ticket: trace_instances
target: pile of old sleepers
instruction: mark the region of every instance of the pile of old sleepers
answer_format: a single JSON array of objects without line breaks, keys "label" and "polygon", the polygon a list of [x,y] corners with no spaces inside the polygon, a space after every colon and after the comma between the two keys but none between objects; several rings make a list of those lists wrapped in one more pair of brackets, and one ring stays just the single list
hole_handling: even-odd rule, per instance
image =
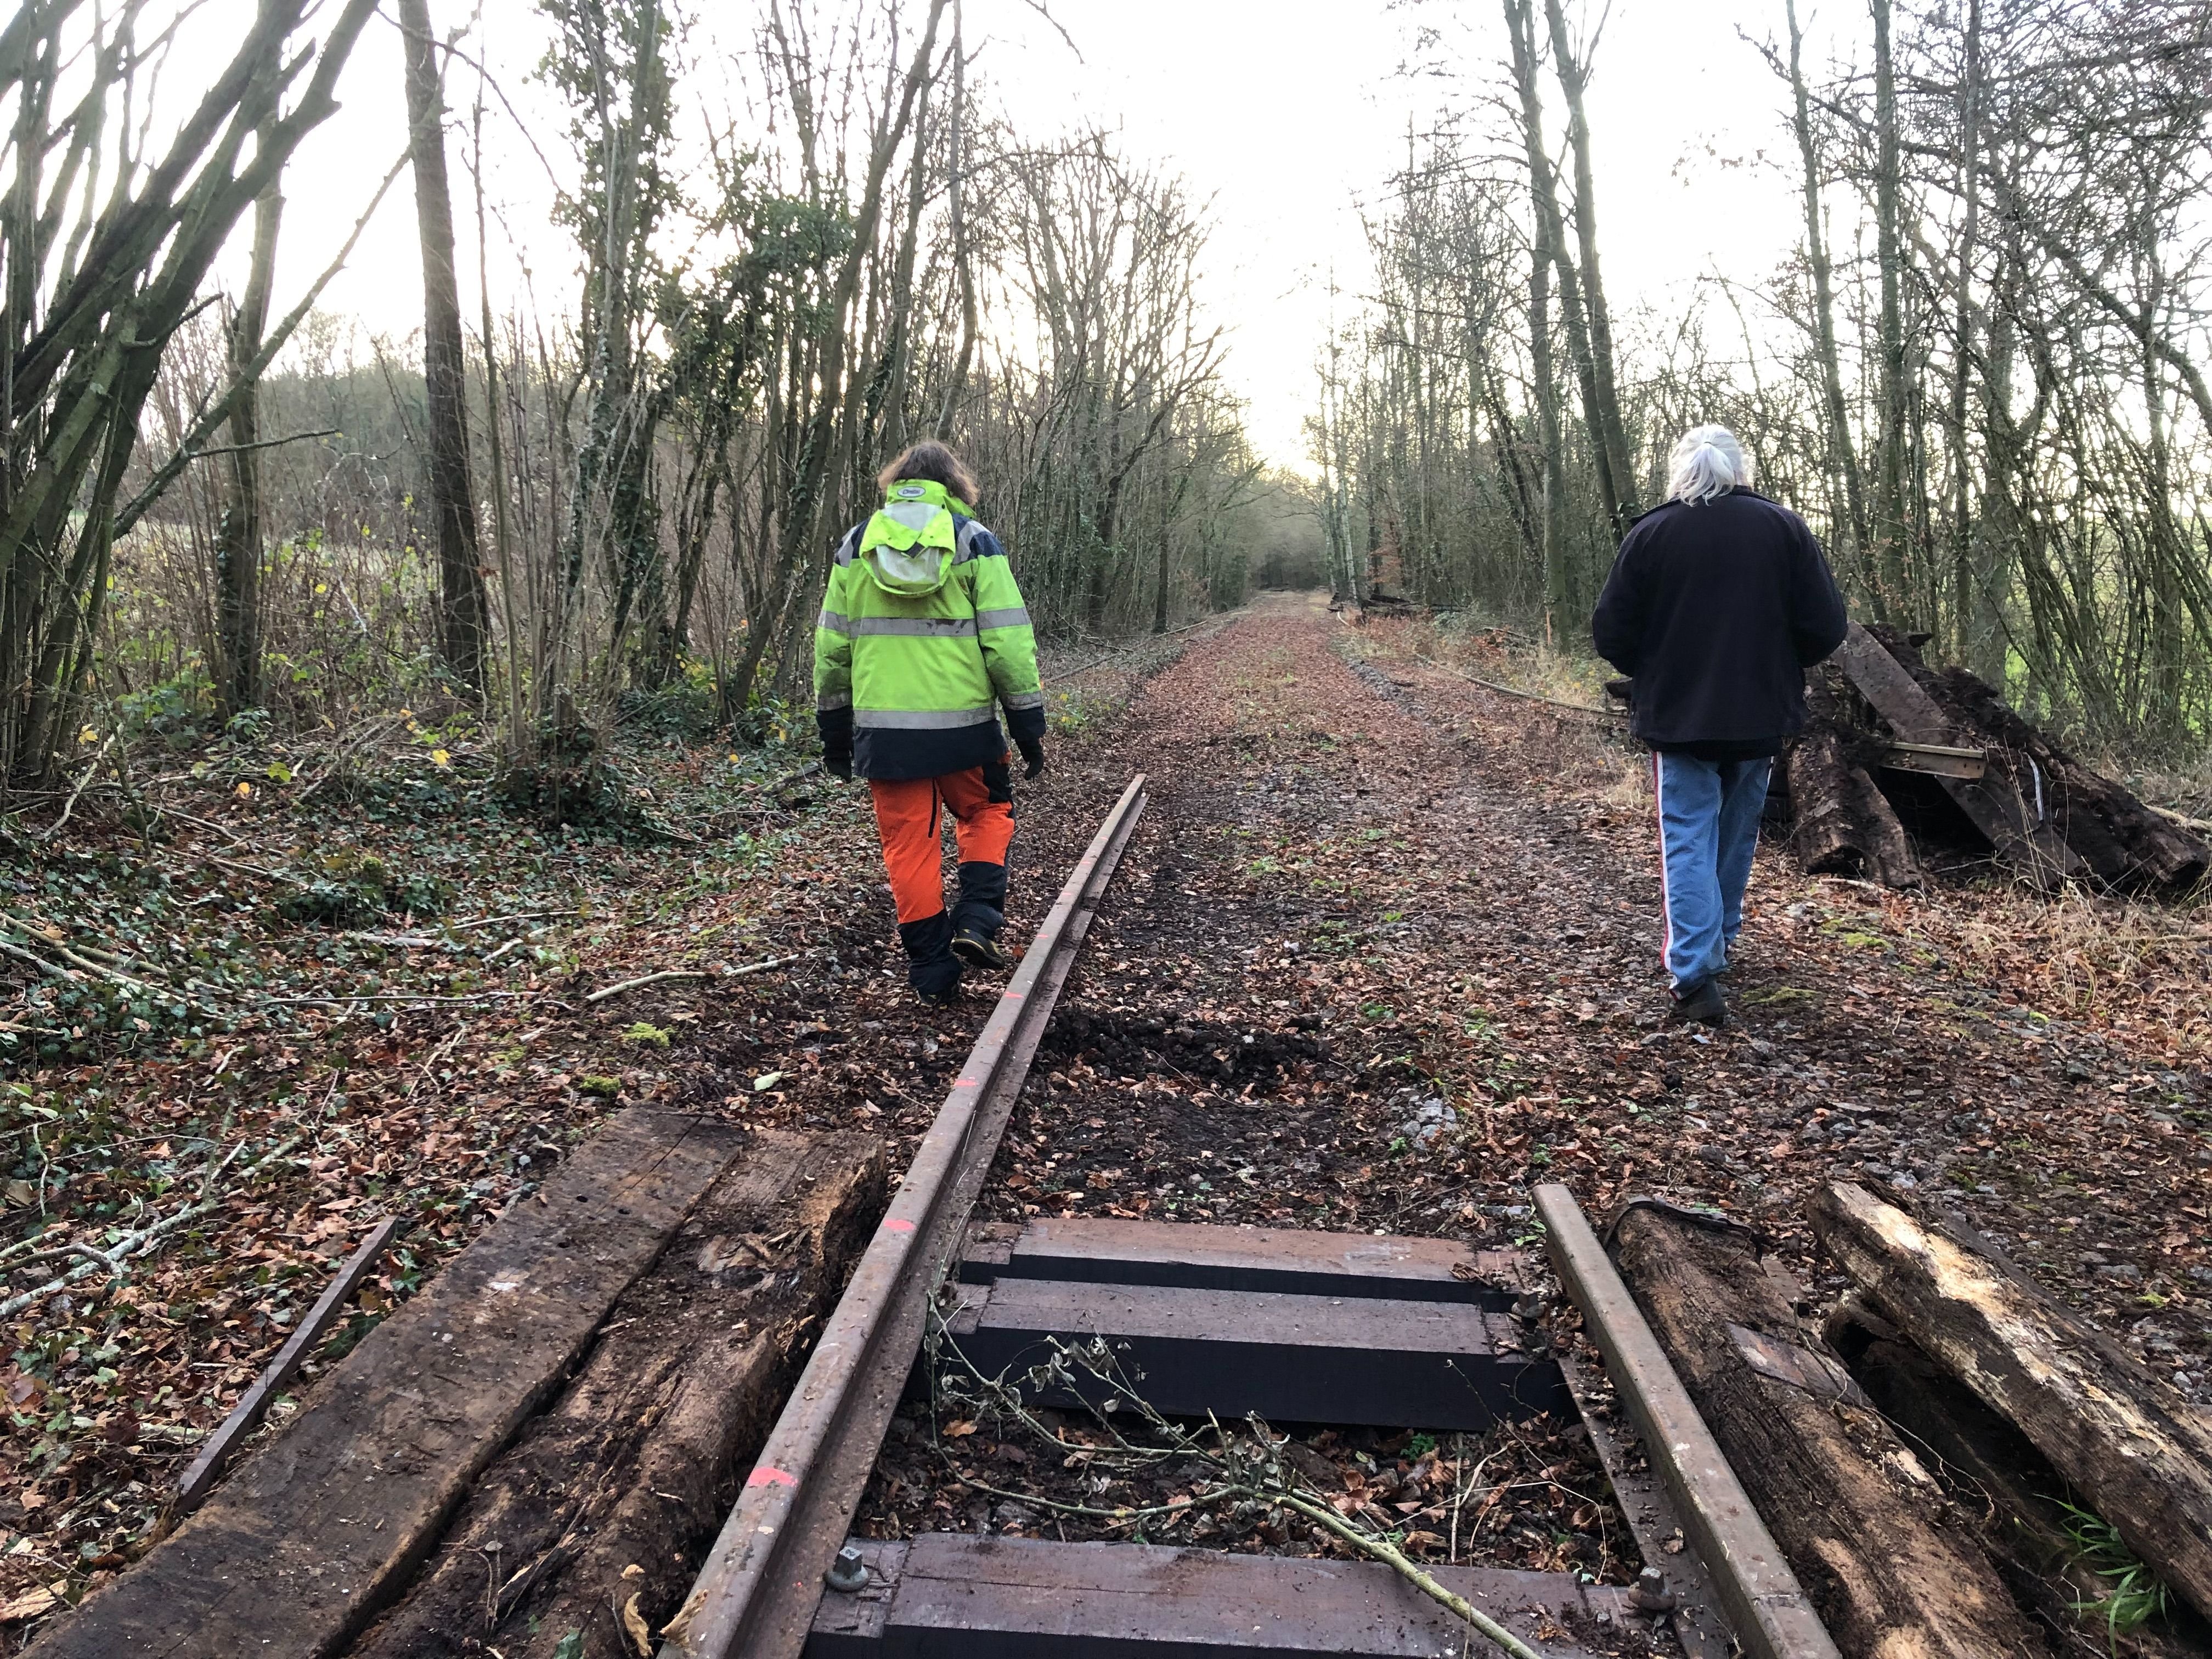
[{"label": "pile of old sleepers", "polygon": [[[1553,1261],[1654,1460],[1686,1493],[1684,1524],[1723,1591],[1776,1570],[1784,1592],[1729,1609],[1747,1651],[1934,1656],[2136,1656],[2168,1659],[2212,1653],[2212,1434],[2204,1414],[2045,1293],[1964,1220],[1907,1195],[1838,1182],[1814,1197],[1810,1217],[1821,1247],[1853,1286],[1824,1319],[1753,1231],[1716,1213],[1632,1199],[1615,1211],[1601,1243],[1563,1187],[1538,1189]],[[1752,1514],[1694,1499],[1699,1460],[1731,1469]],[[1672,1403],[1638,1381],[1656,1375],[1686,1395]]]},{"label": "pile of old sleepers", "polygon": [[1793,848],[1808,872],[1845,874],[1908,888],[1923,881],[1925,836],[1943,830],[1971,848],[1984,847],[2000,866],[2042,887],[2076,879],[2116,891],[2188,888],[2212,868],[2212,846],[2185,821],[2148,805],[2122,785],[2089,768],[2006,704],[1994,689],[1964,667],[1930,668],[1910,637],[1884,627],[1852,624],[1842,649],[1808,678],[1813,720],[1778,772],[1790,805]]}]

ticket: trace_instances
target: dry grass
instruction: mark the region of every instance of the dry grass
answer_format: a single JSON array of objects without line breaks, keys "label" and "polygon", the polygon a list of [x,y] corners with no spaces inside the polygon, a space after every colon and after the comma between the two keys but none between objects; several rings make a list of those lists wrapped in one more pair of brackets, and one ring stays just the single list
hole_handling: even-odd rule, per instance
[{"label": "dry grass", "polygon": [[1518,629],[1460,615],[1441,622],[1427,615],[1395,615],[1370,612],[1361,632],[1370,638],[1370,653],[1414,659],[1534,695],[1589,708],[1604,705],[1603,684],[1614,672],[1594,656],[1558,649]]},{"label": "dry grass", "polygon": [[2016,987],[2025,1004],[2044,1013],[2125,1035],[2138,1052],[2163,1052],[2175,1063],[2202,1063],[2212,1057],[2212,908],[2199,896],[2178,903],[2149,899],[2103,897],[2076,889],[2050,896],[2022,889],[2001,889],[1977,895],[1949,894],[1919,917],[1919,931],[1980,973]]}]

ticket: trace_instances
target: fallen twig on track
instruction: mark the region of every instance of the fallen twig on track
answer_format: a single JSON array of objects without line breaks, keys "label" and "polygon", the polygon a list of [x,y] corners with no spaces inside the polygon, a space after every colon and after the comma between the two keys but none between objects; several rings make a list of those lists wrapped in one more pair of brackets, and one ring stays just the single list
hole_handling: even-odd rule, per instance
[{"label": "fallen twig on track", "polygon": [[1521,689],[1491,681],[1446,665],[1431,661],[1430,665],[1463,680],[1504,696],[1613,721],[1622,719],[1620,712],[1607,708],[1570,702]]},{"label": "fallen twig on track", "polygon": [[1414,1587],[1452,1612],[1516,1659],[1545,1659],[1543,1655],[1431,1577],[1387,1540],[1359,1531],[1328,1507],[1285,1491],[1274,1494],[1276,1500],[1322,1526],[1346,1543],[1391,1567]]},{"label": "fallen twig on track", "polygon": [[679,979],[714,979],[741,977],[787,965],[799,959],[798,954],[788,957],[768,959],[726,971],[709,969],[666,969],[627,980],[588,994],[584,1000],[586,1006],[596,1005],[624,992],[661,981]]},{"label": "fallen twig on track", "polygon": [[[1093,1460],[1134,1465],[1189,1458],[1219,1473],[1221,1484],[1164,1504],[1103,1507],[1066,1503],[1038,1492],[1003,1491],[978,1482],[972,1471],[953,1470],[965,1486],[1054,1512],[1121,1522],[1214,1507],[1238,1499],[1281,1506],[1304,1515],[1353,1548],[1387,1565],[1516,1659],[1547,1659],[1545,1656],[1437,1581],[1386,1539],[1356,1528],[1331,1507],[1301,1491],[1297,1474],[1279,1454],[1283,1443],[1256,1414],[1248,1420],[1249,1438],[1235,1439],[1219,1421],[1208,1417],[1213,1445],[1164,1415],[1134,1388],[1102,1339],[1072,1345],[1052,1340],[1050,1358],[1018,1381],[985,1375],[953,1340],[940,1314],[932,1310],[940,1353],[950,1353],[966,1375],[957,1387],[975,1384],[996,1411],[1051,1447],[1066,1448],[1071,1443],[1031,1412],[1023,1390],[1069,1386],[1076,1369],[1109,1388],[1121,1406],[1130,1409],[1163,1440],[1159,1447],[1139,1448],[1121,1433],[1108,1411],[1091,1407],[1094,1424],[1112,1443],[1080,1447]],[[933,1381],[940,1387],[950,1379],[933,1368]]]}]

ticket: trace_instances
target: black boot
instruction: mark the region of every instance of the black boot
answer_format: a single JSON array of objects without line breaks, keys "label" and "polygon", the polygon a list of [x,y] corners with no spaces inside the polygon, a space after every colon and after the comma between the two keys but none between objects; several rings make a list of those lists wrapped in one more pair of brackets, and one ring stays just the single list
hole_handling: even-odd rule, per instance
[{"label": "black boot", "polygon": [[950,950],[952,931],[951,917],[942,910],[933,916],[900,925],[900,936],[909,958],[909,982],[923,1003],[934,1005],[947,1002],[957,997],[962,977],[962,965]]},{"label": "black boot", "polygon": [[1003,925],[1008,872],[1003,864],[977,861],[959,865],[960,897],[951,913],[951,950],[962,962],[978,969],[996,970],[1006,969],[1008,961],[996,943],[996,935]]}]

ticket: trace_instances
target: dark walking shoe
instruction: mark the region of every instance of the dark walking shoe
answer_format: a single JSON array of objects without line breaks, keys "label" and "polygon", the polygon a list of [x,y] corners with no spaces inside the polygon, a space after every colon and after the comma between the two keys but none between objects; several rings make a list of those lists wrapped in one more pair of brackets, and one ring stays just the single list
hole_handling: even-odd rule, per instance
[{"label": "dark walking shoe", "polygon": [[1727,1016],[1725,1005],[1717,979],[1708,978],[1692,988],[1677,994],[1669,1018],[1675,1023],[1695,1023],[1716,1027],[1724,1024]]},{"label": "dark walking shoe", "polygon": [[981,971],[1002,971],[1009,966],[1009,960],[994,938],[978,929],[963,927],[955,934],[951,945],[951,951],[965,966]]}]

